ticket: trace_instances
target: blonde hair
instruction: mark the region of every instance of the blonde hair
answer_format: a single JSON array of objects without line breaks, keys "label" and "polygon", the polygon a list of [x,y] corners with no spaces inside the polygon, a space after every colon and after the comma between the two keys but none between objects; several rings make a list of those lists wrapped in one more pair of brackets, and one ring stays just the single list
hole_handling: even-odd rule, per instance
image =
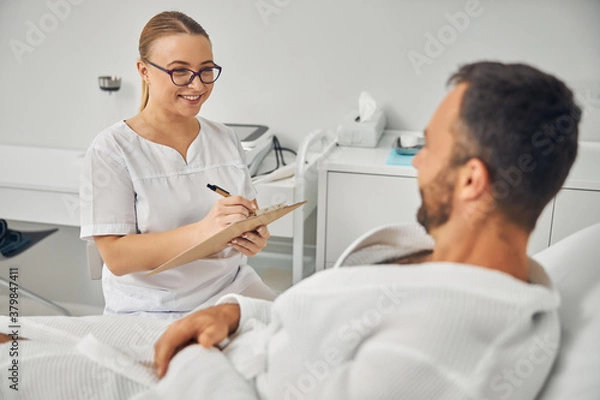
[{"label": "blonde hair", "polygon": [[[144,61],[147,60],[153,43],[158,39],[165,36],[184,33],[195,35],[201,35],[210,40],[209,36],[202,26],[193,19],[182,12],[172,11],[166,11],[156,15],[149,20],[144,27],[140,35],[138,48],[140,59]],[[142,78],[142,87],[141,102],[139,111],[142,111],[147,105],[149,98],[149,90],[148,85]]]}]

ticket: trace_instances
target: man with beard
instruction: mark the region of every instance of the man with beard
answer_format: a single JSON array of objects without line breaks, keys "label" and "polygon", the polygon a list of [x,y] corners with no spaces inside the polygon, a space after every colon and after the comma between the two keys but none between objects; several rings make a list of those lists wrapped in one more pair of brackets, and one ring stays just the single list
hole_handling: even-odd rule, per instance
[{"label": "man with beard", "polygon": [[[223,351],[243,377],[254,382],[261,398],[428,399],[533,399],[543,384],[556,355],[559,341],[558,296],[543,269],[526,255],[527,241],[543,208],[560,189],[576,157],[580,112],[571,92],[559,79],[526,65],[482,62],[464,66],[448,80],[453,86],[432,117],[425,131],[425,146],[414,158],[422,200],[417,219],[431,237],[413,227],[386,228],[372,232],[356,245],[343,264],[356,266],[325,271],[301,282],[271,303],[237,296],[225,296],[216,307],[193,314],[171,325],[155,346],[155,362],[163,387],[186,367],[196,376],[204,354],[201,346],[189,346],[169,361],[183,345],[196,341],[207,349],[233,338]],[[197,389],[218,378],[210,373],[210,378],[195,379]],[[244,354],[242,342],[252,348]],[[192,357],[190,348],[195,348],[199,357]]]},{"label": "man with beard", "polygon": [[[217,306],[194,312],[169,326],[141,319],[114,320],[106,316],[95,325],[88,321],[74,321],[60,333],[70,340],[65,351],[45,346],[46,358],[34,353],[33,340],[22,342],[23,354],[36,355],[28,368],[61,375],[59,379],[28,380],[30,393],[43,393],[48,398],[82,398],[75,389],[92,387],[98,398],[118,386],[119,396],[111,392],[110,398],[162,399],[256,399],[534,399],[544,382],[556,356],[559,342],[558,295],[541,266],[526,256],[527,241],[544,206],[560,189],[576,156],[580,110],[574,102],[572,93],[559,79],[526,65],[481,62],[463,66],[449,81],[454,86],[432,116],[425,130],[426,145],[414,158],[422,200],[417,219],[421,225],[385,227],[362,237],[343,257],[343,267],[323,271],[295,285],[272,302],[233,295],[222,297]],[[155,340],[154,363],[158,377],[145,371],[143,362],[134,363],[130,360],[139,341]],[[35,327],[49,322],[40,319],[27,326],[28,338],[65,343],[65,338],[48,339],[58,323],[49,330]],[[146,347],[138,346],[137,360],[148,360]],[[57,364],[66,350],[76,362]],[[58,382],[68,376],[68,388],[57,390]],[[94,334],[86,338],[71,349],[83,332]],[[5,371],[11,364],[7,361],[0,366]]]}]

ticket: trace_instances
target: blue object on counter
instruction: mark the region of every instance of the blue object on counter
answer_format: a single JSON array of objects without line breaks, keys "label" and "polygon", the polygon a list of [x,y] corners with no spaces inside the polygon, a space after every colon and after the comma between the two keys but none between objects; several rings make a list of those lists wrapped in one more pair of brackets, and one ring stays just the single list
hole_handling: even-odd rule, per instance
[{"label": "blue object on counter", "polygon": [[390,152],[386,161],[386,165],[405,166],[412,166],[412,160],[414,156],[415,155],[404,155],[398,154],[395,149],[396,148],[391,147]]}]

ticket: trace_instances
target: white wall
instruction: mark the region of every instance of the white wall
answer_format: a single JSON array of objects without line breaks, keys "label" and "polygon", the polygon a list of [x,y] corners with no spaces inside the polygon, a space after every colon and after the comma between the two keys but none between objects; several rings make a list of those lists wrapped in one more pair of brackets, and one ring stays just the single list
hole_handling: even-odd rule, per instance
[{"label": "white wall", "polygon": [[[443,93],[446,78],[459,64],[485,58],[532,63],[563,78],[577,89],[587,108],[581,139],[600,141],[600,0],[479,0],[479,16],[470,18],[469,25],[436,57],[417,74],[407,56],[410,49],[425,55],[426,33],[436,34],[449,23],[444,14],[465,11],[466,4],[478,0],[326,0],[174,0],[169,2],[140,0],[24,0],[0,2],[0,143],[39,145],[53,147],[85,148],[100,129],[118,119],[132,116],[137,110],[140,83],[135,68],[139,32],[149,17],[164,9],[178,9],[194,17],[207,29],[213,40],[215,60],[224,67],[224,72],[202,114],[220,121],[268,124],[281,137],[284,144],[295,145],[313,128],[334,127],[345,113],[355,106],[360,91],[367,89],[385,108],[389,117],[389,127],[397,129],[422,129]],[[121,91],[112,95],[99,91],[97,84],[98,75],[120,75],[124,79]],[[29,37],[32,51],[18,54],[10,48],[18,41],[28,46],[27,35],[32,26],[49,29],[44,38]],[[62,14],[66,14],[64,4],[70,4],[70,12],[52,26],[52,5],[61,5]],[[264,16],[257,7],[269,3],[272,13]]]}]

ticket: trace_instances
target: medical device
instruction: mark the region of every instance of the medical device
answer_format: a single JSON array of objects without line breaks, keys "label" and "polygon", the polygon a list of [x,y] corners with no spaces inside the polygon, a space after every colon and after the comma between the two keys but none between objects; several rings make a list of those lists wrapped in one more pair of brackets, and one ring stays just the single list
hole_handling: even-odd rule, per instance
[{"label": "medical device", "polygon": [[261,162],[273,147],[273,135],[267,126],[261,125],[239,124],[227,123],[226,125],[232,128],[239,139],[245,152],[246,162],[248,168],[251,176],[255,175]]},{"label": "medical device", "polygon": [[396,140],[393,145],[397,154],[404,155],[415,155],[424,145],[424,138],[418,135],[409,133],[405,133],[398,136]]}]

